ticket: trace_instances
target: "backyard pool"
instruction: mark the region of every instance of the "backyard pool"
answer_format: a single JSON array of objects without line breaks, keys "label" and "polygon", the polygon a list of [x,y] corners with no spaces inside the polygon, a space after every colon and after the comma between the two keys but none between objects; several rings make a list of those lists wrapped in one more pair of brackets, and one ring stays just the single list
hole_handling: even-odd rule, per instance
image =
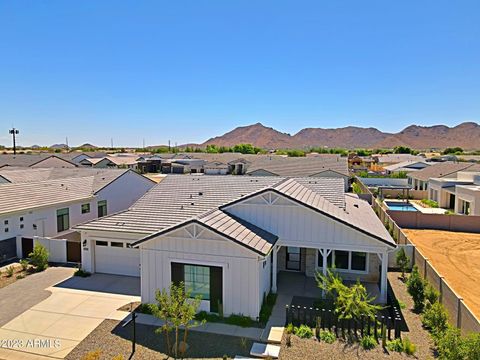
[{"label": "backyard pool", "polygon": [[385,201],[385,204],[388,206],[389,210],[398,211],[407,211],[414,212],[418,211],[414,206],[409,203],[401,202]]}]

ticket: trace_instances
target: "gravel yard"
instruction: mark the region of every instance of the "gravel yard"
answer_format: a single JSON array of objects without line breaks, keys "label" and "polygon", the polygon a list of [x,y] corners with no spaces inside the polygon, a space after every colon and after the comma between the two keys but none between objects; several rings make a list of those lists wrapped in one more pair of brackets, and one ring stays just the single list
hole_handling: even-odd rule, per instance
[{"label": "gravel yard", "polygon": [[[73,360],[81,359],[89,352],[97,349],[101,351],[101,359],[109,360],[118,355],[123,355],[124,359],[128,359],[131,352],[131,342],[132,326],[130,325],[123,329],[120,322],[112,320],[105,320],[66,357],[66,359]],[[252,341],[235,337],[190,331],[188,335],[188,339],[189,349],[186,357],[190,359],[223,359],[224,354],[232,358],[236,355],[248,356]],[[169,357],[165,353],[166,346],[165,345],[164,336],[155,334],[155,327],[137,324],[137,344],[135,356],[131,359],[166,359]]]},{"label": "gravel yard", "polygon": [[379,346],[372,350],[364,351],[358,343],[354,343],[350,344],[339,340],[332,344],[310,340],[304,340],[292,335],[291,340],[291,347],[286,347],[286,337],[285,333],[282,342],[282,348],[279,359],[282,360],[324,359],[335,360],[340,359],[344,360],[357,359],[389,359],[393,360],[400,359],[433,359],[435,355],[432,349],[433,343],[428,332],[422,328],[420,316],[412,311],[413,307],[413,302],[409,294],[407,293],[405,284],[399,279],[400,273],[394,272],[389,272],[388,277],[394,292],[398,300],[407,306],[402,311],[409,330],[410,331],[402,333],[402,337],[408,337],[416,346],[417,350],[414,357],[388,351]]}]

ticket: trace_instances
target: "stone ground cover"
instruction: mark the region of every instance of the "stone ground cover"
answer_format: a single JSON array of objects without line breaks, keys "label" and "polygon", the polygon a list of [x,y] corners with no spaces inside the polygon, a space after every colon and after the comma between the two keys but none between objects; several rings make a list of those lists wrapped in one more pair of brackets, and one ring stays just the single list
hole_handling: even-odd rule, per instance
[{"label": "stone ground cover", "polygon": [[[124,359],[128,359],[131,353],[131,343],[132,329],[131,324],[124,328],[121,326],[121,322],[112,320],[105,320],[65,358],[69,360],[76,360],[81,359],[90,351],[101,350],[101,359],[111,359],[120,354]],[[189,347],[185,358],[218,359],[223,359],[224,355],[232,359],[236,355],[248,356],[253,341],[236,337],[213,334],[200,332],[190,331],[187,340]],[[141,325],[137,324],[137,345],[135,354],[131,359],[167,359],[165,339],[164,336],[155,333],[155,327],[146,325]]]},{"label": "stone ground cover", "polygon": [[353,359],[390,359],[394,360],[399,359],[413,358],[422,359],[433,359],[436,355],[434,349],[434,345],[429,333],[422,326],[420,316],[413,311],[413,302],[410,295],[407,293],[406,286],[399,278],[400,272],[388,272],[389,280],[396,297],[405,307],[402,311],[409,331],[402,333],[402,337],[408,337],[416,346],[416,352],[414,356],[410,356],[393,352],[383,349],[380,345],[371,350],[363,350],[359,343],[349,343],[342,340],[338,340],[331,344],[310,339],[300,339],[292,334],[290,347],[286,347],[286,334],[282,340],[281,350],[279,359],[283,360],[318,359],[322,358],[335,360],[340,359],[348,360]]}]

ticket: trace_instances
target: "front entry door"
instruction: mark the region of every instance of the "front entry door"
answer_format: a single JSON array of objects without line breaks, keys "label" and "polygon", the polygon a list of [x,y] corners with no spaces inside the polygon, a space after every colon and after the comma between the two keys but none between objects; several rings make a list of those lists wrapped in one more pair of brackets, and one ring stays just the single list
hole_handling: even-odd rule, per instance
[{"label": "front entry door", "polygon": [[300,271],[301,269],[301,249],[298,247],[287,247],[286,250],[286,269],[289,270]]}]

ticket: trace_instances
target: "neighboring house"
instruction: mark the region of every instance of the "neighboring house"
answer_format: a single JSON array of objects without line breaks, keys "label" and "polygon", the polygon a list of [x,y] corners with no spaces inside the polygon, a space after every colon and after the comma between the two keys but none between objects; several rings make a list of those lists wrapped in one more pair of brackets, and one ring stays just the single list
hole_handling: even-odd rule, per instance
[{"label": "neighboring house", "polygon": [[210,162],[203,164],[204,174],[209,175],[227,175],[229,170],[229,165],[221,162],[213,161],[214,162]]},{"label": "neighboring house", "polygon": [[[70,177],[60,174],[54,179],[33,182],[30,171],[36,174],[42,173],[40,169],[31,170],[24,169],[25,180],[21,179],[20,170],[14,171],[9,176],[8,171],[1,171],[1,177],[12,183],[0,184],[0,261],[15,257],[27,257],[32,250],[34,237],[56,237],[69,234],[71,226],[103,216],[126,209],[146,192],[156,184],[152,180],[129,170],[108,170],[101,172],[95,171],[89,176],[78,176],[74,174]],[[79,242],[78,238],[77,254],[80,255]],[[56,169],[66,171],[68,169]]]},{"label": "neighboring house", "polygon": [[343,278],[378,284],[378,302],[386,303],[388,253],[396,248],[395,243],[368,203],[351,194],[345,194],[343,178],[303,178],[220,176],[169,176],[133,205],[129,210],[77,226],[82,238],[82,265],[85,271],[140,276],[142,302],[155,302],[155,290],[169,287],[171,282],[184,281],[194,295],[202,295],[201,310],[217,313],[230,314],[243,314],[257,319],[265,294],[278,291],[277,275],[279,271],[294,271],[313,277],[317,270],[323,272],[334,265]]},{"label": "neighboring house", "polygon": [[137,170],[138,168],[137,158],[133,156],[109,156],[101,158],[85,158],[79,162],[83,166],[102,169],[112,168],[123,169],[128,169]]},{"label": "neighboring house", "polygon": [[66,154],[62,154],[61,157],[70,161],[77,164],[80,164],[82,160],[88,159],[91,158],[102,158],[108,156],[107,153],[103,152],[71,152]]},{"label": "neighboring house", "polygon": [[410,160],[386,166],[383,167],[387,175],[403,172],[411,172],[420,170],[432,165],[433,164],[426,161],[422,161]]},{"label": "neighboring house", "polygon": [[68,160],[62,158],[58,156],[49,154],[24,154],[14,155],[9,154],[5,155],[0,155],[0,168],[10,167],[49,168],[74,168],[78,166],[78,165]]},{"label": "neighboring house", "polygon": [[432,178],[455,177],[455,174],[460,171],[464,171],[471,167],[476,165],[472,163],[444,162],[436,163],[421,170],[411,172],[407,174],[408,180],[409,185],[415,190],[428,190],[428,181]]},{"label": "neighboring house", "polygon": [[480,168],[478,172],[470,171],[463,171],[456,173],[454,177],[434,178],[430,179],[428,195],[429,199],[435,201],[439,204],[439,207],[452,210],[457,214],[468,215],[476,215],[480,216]]},{"label": "neighboring house", "polygon": [[372,155],[372,157],[378,165],[385,166],[402,162],[409,161],[424,161],[425,159],[424,157],[410,154],[374,154],[376,155]]}]

